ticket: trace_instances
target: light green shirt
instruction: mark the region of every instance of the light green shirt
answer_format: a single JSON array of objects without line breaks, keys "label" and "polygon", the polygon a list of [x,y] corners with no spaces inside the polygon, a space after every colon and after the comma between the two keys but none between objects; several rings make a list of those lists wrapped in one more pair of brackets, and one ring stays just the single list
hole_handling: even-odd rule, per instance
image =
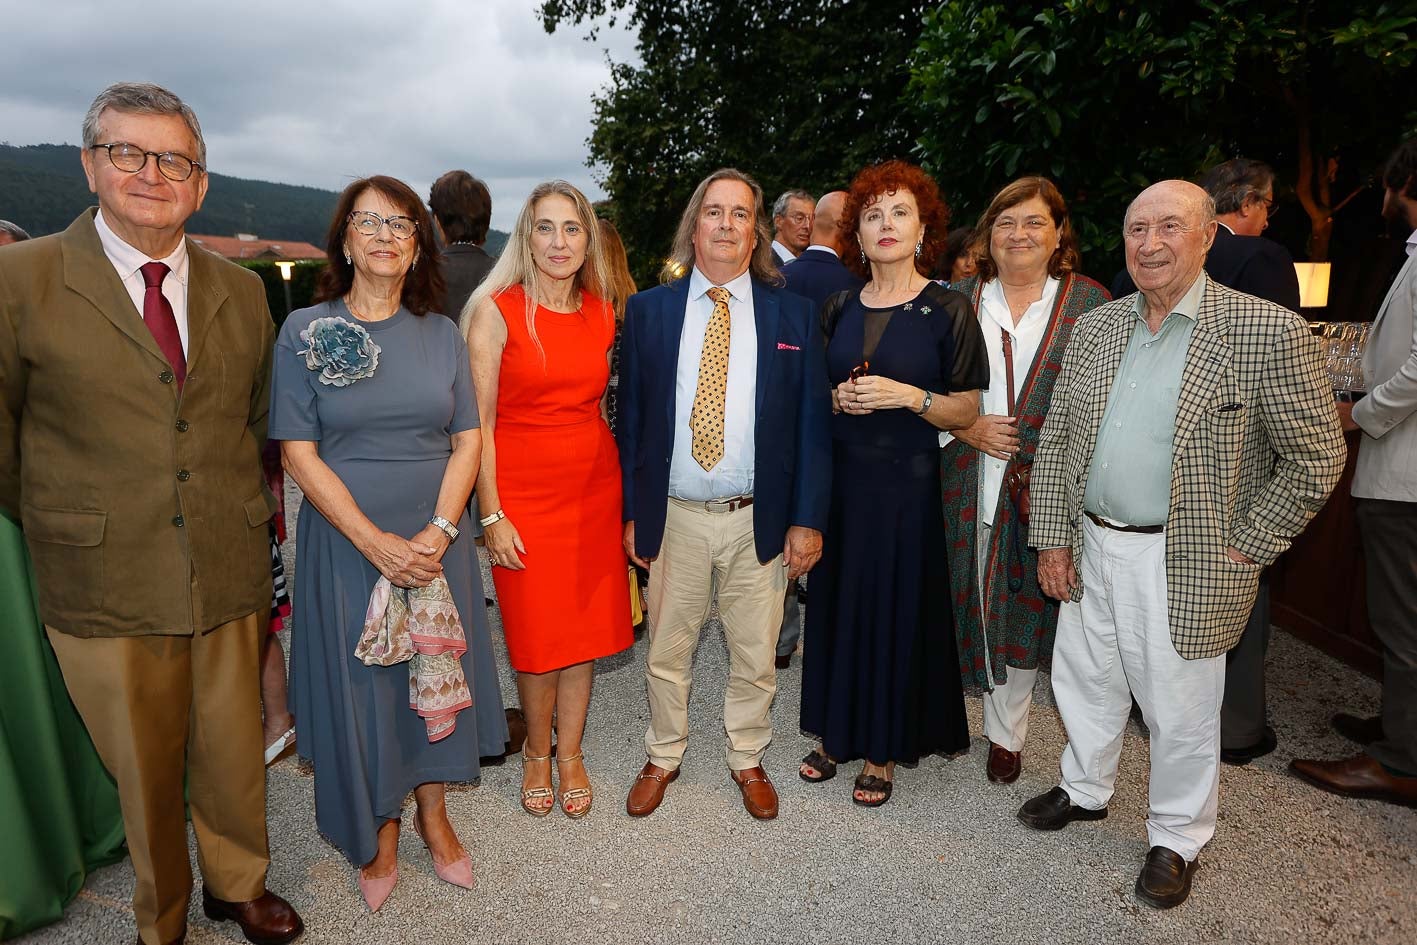
[{"label": "light green shirt", "polygon": [[1139,293],[1135,300],[1133,330],[1112,386],[1094,450],[1083,505],[1085,510],[1117,523],[1141,526],[1164,525],[1168,517],[1174,432],[1183,367],[1208,277],[1203,272],[1164,320],[1158,332],[1152,333],[1144,317],[1145,301]]}]

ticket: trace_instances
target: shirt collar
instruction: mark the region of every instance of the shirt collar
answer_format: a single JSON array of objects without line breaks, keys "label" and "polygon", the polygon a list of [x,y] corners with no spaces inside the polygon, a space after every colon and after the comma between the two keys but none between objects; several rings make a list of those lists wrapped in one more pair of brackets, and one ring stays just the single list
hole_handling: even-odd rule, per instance
[{"label": "shirt collar", "polygon": [[1232,235],[1236,235],[1232,227],[1221,221],[1216,220],[1218,227],[1223,228]]},{"label": "shirt collar", "polygon": [[784,261],[788,261],[795,260],[798,256],[777,240],[772,240],[772,247]]},{"label": "shirt collar", "polygon": [[[1198,320],[1200,304],[1204,294],[1208,278],[1203,268],[1200,274],[1187,292],[1172,308],[1171,314],[1176,314],[1187,318],[1194,322]],[[1137,318],[1144,320],[1145,300],[1144,296],[1138,291],[1132,307]]]},{"label": "shirt collar", "polygon": [[154,260],[124,241],[107,225],[101,210],[95,215],[94,222],[103,250],[118,271],[121,279],[126,280],[138,273],[142,266],[151,261],[163,262],[167,266],[185,288],[188,282],[189,262],[185,237],[179,241],[175,250],[163,259]]},{"label": "shirt collar", "polygon": [[[745,270],[741,275],[723,284],[734,300],[741,302],[751,298],[752,289],[751,270]],[[695,266],[691,272],[688,290],[690,299],[696,300],[704,296],[708,290],[716,285]]]},{"label": "shirt collar", "polygon": [[1408,238],[1406,242],[1406,252],[1408,256],[1417,255],[1417,230],[1415,230]]},{"label": "shirt collar", "polygon": [[810,244],[804,252],[816,250],[828,253],[840,259],[840,254],[832,247],[820,244]]}]

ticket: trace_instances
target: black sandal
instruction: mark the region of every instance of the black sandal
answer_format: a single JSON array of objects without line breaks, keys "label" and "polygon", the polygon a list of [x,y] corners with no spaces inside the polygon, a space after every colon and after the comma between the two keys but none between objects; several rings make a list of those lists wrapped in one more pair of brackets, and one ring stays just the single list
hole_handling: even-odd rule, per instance
[{"label": "black sandal", "polygon": [[809,766],[819,771],[819,776],[814,778],[809,776],[799,768],[799,777],[810,783],[820,783],[832,779],[837,773],[837,763],[832,761],[818,749],[814,749],[802,760],[801,764]]},{"label": "black sandal", "polygon": [[855,791],[883,794],[878,800],[870,801],[859,799],[853,791],[853,802],[859,806],[874,808],[882,806],[890,799],[893,789],[893,782],[876,776],[863,773],[857,776],[854,782]]}]

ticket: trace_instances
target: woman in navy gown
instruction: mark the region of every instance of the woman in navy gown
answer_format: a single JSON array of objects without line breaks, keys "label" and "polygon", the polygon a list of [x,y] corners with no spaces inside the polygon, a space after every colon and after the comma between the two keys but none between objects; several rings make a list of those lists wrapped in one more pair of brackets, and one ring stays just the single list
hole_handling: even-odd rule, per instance
[{"label": "woman in navy gown", "polygon": [[803,762],[800,773],[806,781],[824,781],[835,775],[837,762],[860,758],[866,762],[854,785],[853,800],[862,806],[880,806],[891,796],[895,763],[915,764],[922,755],[965,750],[969,741],[953,628],[939,485],[939,432],[971,426],[978,416],[980,389],[988,385],[988,367],[980,332],[967,298],[926,278],[947,237],[948,212],[933,181],[916,166],[894,161],[864,169],[854,180],[842,215],[846,263],[869,280],[865,287],[828,298],[822,315],[833,394],[833,499],[822,559],[811,578],[812,605],[808,608],[801,716],[802,729],[822,742]]}]

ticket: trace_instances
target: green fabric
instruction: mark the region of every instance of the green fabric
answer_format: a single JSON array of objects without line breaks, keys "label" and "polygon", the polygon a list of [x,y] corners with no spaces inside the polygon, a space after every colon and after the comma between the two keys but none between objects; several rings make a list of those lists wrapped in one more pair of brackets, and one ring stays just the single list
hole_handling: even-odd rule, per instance
[{"label": "green fabric", "polygon": [[67,695],[62,676],[37,614],[31,567],[21,532],[13,522],[0,515],[0,625],[5,651],[0,663],[0,939],[10,938],[61,918],[64,908],[81,889],[89,870],[122,859],[124,837],[116,786],[102,765],[83,724]]},{"label": "green fabric", "polygon": [[1142,313],[1142,296],[1138,295],[1133,329],[1111,389],[1097,437],[1082,508],[1115,522],[1138,526],[1165,525],[1169,512],[1174,437],[1182,376],[1207,277],[1202,273],[1163,321],[1158,332],[1152,333]]}]

